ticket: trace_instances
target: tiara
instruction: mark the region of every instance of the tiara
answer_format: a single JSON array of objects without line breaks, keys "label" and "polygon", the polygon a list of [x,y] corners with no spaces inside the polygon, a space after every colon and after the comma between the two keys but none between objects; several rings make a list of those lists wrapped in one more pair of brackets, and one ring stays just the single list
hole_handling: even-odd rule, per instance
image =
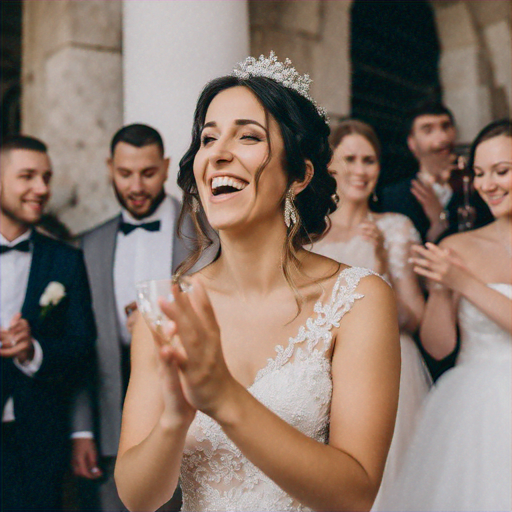
[{"label": "tiara", "polygon": [[308,74],[300,75],[293,66],[290,59],[286,58],[284,63],[278,61],[274,51],[271,51],[267,59],[261,54],[258,60],[253,57],[248,57],[242,62],[238,63],[232,72],[232,75],[241,79],[247,79],[251,77],[264,77],[269,78],[283,85],[283,86],[294,90],[313,104],[320,115],[328,124],[328,119],[326,110],[318,105],[314,99],[309,94],[310,85],[312,81]]}]

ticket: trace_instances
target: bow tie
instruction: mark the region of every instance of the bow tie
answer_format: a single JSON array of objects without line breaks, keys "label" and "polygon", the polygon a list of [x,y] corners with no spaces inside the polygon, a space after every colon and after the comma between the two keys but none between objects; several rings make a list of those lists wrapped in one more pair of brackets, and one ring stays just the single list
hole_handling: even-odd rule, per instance
[{"label": "bow tie", "polygon": [[119,230],[125,235],[127,235],[136,229],[141,228],[151,232],[160,231],[160,225],[161,223],[159,219],[155,221],[138,224],[133,224],[122,221],[119,226]]},{"label": "bow tie", "polygon": [[13,250],[24,252],[29,252],[30,250],[30,244],[29,240],[24,240],[13,246],[1,245],[0,246],[0,254],[3,254]]}]

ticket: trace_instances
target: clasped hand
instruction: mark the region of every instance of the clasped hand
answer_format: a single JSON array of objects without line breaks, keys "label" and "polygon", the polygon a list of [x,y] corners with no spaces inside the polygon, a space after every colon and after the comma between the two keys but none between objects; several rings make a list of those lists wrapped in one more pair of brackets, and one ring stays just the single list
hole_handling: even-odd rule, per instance
[{"label": "clasped hand", "polygon": [[411,246],[412,256],[409,261],[414,265],[414,271],[418,274],[425,277],[438,284],[456,291],[460,291],[460,287],[470,274],[463,261],[457,253],[451,249],[439,247],[432,243],[428,242],[423,246],[417,245]]},{"label": "clasped hand", "polygon": [[178,285],[174,285],[172,289],[174,301],[160,300],[160,309],[171,321],[164,340],[161,336],[153,336],[158,347],[164,383],[164,400],[166,410],[172,414],[191,419],[197,409],[213,417],[217,415],[235,381],[228,369],[222,351],[219,327],[209,299],[201,283],[196,281],[191,291],[182,293]]},{"label": "clasped hand", "polygon": [[21,364],[28,360],[32,359],[34,351],[30,325],[21,315],[21,313],[17,313],[13,317],[10,323],[9,329],[0,329],[0,342],[1,340],[0,356],[6,358],[16,358]]}]

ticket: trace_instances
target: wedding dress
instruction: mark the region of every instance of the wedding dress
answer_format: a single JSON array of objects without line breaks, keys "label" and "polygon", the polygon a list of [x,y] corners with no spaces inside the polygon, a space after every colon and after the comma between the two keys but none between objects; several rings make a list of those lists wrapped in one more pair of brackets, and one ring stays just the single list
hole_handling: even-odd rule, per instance
[{"label": "wedding dress", "polygon": [[[332,329],[351,308],[355,301],[364,297],[355,290],[360,280],[372,272],[366,269],[349,267],[341,272],[333,288],[329,301],[316,303],[313,314],[299,330],[297,336],[288,340],[288,345],[276,346],[276,355],[257,373],[254,383],[247,389],[255,398],[298,430],[321,443],[328,442],[329,418],[332,392],[331,361],[327,356],[331,345]],[[180,481],[183,495],[183,511],[297,511],[310,510],[289,495],[247,459],[216,422],[205,414],[198,412],[188,432],[182,461]],[[262,436],[269,435],[261,431]]]},{"label": "wedding dress", "polygon": [[[400,337],[402,362],[399,401],[394,434],[380,488],[372,510],[384,510],[381,506],[381,498],[393,484],[402,465],[406,451],[414,433],[422,405],[431,385],[431,379],[422,357],[414,341],[408,333],[402,331]],[[408,217],[395,213],[386,213],[374,219],[384,238],[384,244],[388,257],[389,276],[393,283],[405,278],[408,264],[410,244],[421,243],[419,235]],[[373,245],[357,234],[348,241],[337,241],[313,247],[315,252],[350,265],[356,265],[372,269],[375,265],[375,253]]]},{"label": "wedding dress", "polygon": [[[461,336],[461,348],[455,367],[447,372],[438,380],[426,402],[421,421],[392,494],[387,497],[385,505],[389,511],[458,511],[499,512],[512,510],[512,336],[491,320],[463,297],[459,304],[458,320]],[[488,286],[512,298],[512,284],[490,284]]]}]

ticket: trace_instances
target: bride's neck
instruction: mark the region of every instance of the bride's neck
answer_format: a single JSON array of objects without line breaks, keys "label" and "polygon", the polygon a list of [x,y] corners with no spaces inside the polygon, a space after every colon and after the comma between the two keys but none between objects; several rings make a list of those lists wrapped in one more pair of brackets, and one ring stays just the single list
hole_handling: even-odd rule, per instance
[{"label": "bride's neck", "polygon": [[267,295],[273,290],[287,284],[281,268],[283,249],[286,237],[286,229],[283,221],[283,227],[278,226],[273,229],[261,229],[256,232],[252,229],[245,230],[243,234],[235,234],[221,233],[221,255],[214,265],[215,277],[222,283],[222,287],[236,290],[240,297],[245,299],[250,295]]}]

